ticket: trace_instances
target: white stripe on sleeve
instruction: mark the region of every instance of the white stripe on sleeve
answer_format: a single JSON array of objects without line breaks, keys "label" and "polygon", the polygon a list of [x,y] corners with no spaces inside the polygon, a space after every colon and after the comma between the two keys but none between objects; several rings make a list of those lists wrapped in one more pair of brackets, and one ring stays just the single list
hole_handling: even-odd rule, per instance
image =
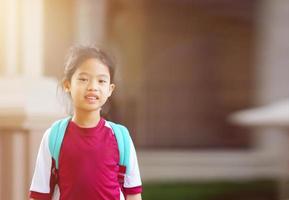
[{"label": "white stripe on sleeve", "polygon": [[49,144],[48,138],[50,131],[50,127],[45,133],[42,139],[38,153],[36,163],[34,174],[33,176],[31,185],[30,190],[31,191],[42,193],[50,193],[50,180],[51,172],[52,158],[49,149],[48,142]]},{"label": "white stripe on sleeve", "polygon": [[130,137],[131,142],[130,143],[130,156],[129,161],[130,167],[125,176],[124,181],[124,187],[127,188],[131,188],[135,187],[140,186],[142,185],[141,180],[139,169],[136,152],[135,149],[133,142]]}]

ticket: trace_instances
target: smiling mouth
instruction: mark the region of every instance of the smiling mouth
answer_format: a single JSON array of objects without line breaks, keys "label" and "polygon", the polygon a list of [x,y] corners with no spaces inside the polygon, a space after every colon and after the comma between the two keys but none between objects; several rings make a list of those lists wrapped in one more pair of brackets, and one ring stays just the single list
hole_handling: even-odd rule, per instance
[{"label": "smiling mouth", "polygon": [[85,98],[89,100],[97,100],[100,99],[96,96],[86,96]]},{"label": "smiling mouth", "polygon": [[95,95],[86,95],[85,98],[87,102],[88,100],[88,103],[94,103],[99,100],[99,96]]}]

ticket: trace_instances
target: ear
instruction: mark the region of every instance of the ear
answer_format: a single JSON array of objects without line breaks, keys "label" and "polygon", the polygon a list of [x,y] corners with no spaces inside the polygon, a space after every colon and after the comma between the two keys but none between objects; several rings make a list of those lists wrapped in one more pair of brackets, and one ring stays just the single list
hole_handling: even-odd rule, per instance
[{"label": "ear", "polygon": [[109,89],[109,98],[111,96],[115,88],[115,84],[110,84]]},{"label": "ear", "polygon": [[64,80],[62,86],[63,84],[63,88],[65,92],[70,92],[71,85],[69,80]]}]

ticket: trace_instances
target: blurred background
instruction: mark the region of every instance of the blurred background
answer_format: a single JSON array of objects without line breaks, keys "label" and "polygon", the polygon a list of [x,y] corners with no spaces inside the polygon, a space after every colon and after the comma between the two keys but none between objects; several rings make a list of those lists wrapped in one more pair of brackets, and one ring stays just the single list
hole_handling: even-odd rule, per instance
[{"label": "blurred background", "polygon": [[288,198],[289,166],[288,150],[289,134],[289,76],[289,1],[281,0],[137,0],[0,0],[0,200],[22,200],[27,198],[39,144],[45,129],[55,120],[66,115],[57,93],[58,80],[62,78],[64,58],[69,47],[75,44],[95,44],[108,50],[114,55],[117,62],[117,71],[115,79],[117,88],[106,110],[110,119],[124,124],[129,128],[137,150],[144,188],[143,199],[150,200],[158,199],[201,200],[271,200]]}]

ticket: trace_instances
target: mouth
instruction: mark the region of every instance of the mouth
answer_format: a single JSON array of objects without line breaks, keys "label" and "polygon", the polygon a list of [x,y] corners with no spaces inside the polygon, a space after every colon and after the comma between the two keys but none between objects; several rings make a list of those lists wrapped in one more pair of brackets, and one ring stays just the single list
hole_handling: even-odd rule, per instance
[{"label": "mouth", "polygon": [[99,101],[99,96],[94,94],[89,94],[85,96],[85,99],[90,103],[95,103],[98,99]]}]

